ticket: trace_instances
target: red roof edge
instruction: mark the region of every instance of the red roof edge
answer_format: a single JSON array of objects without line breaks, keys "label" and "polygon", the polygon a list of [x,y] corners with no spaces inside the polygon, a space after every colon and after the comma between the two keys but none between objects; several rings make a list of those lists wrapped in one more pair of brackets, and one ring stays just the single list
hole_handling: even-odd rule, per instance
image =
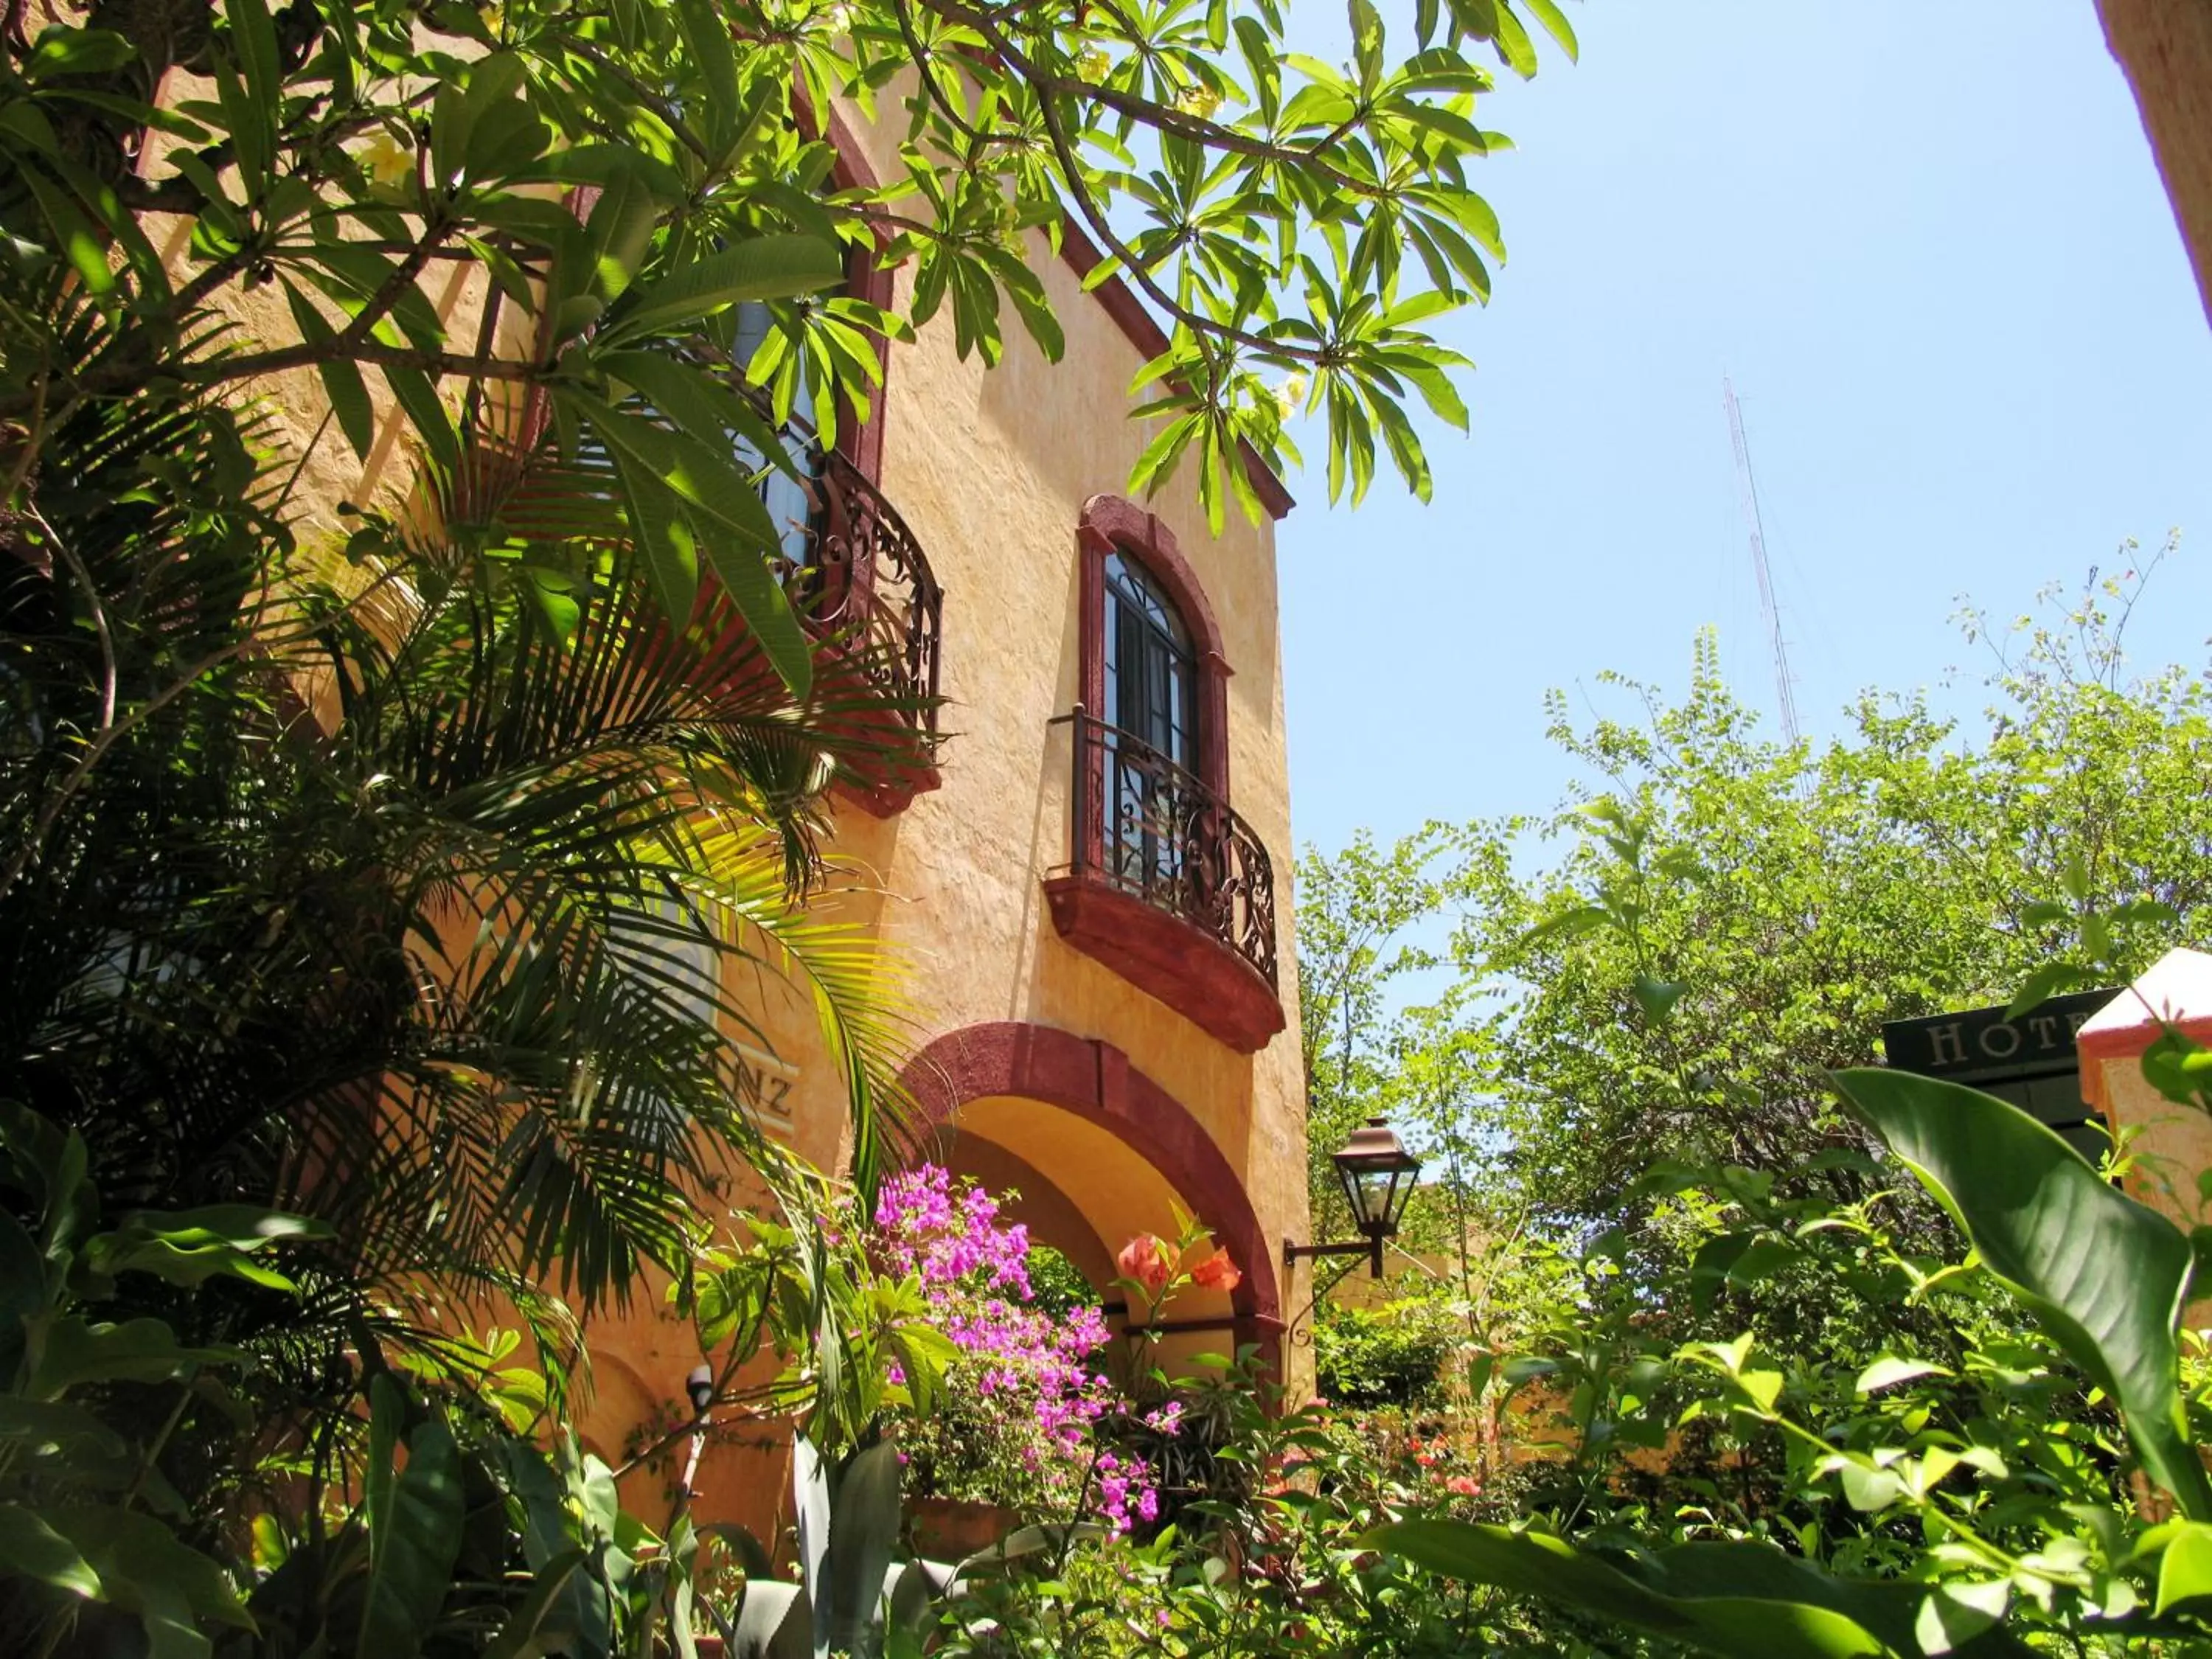
[{"label": "red roof edge", "polygon": [[[1091,291],[1129,342],[1149,360],[1168,350],[1170,337],[1127,283],[1117,276],[1109,276]],[[1248,477],[1265,509],[1279,522],[1297,505],[1279,476],[1247,441],[1239,441]],[[1091,238],[1072,219],[1066,219],[1061,227],[1061,258],[1079,278],[1087,277],[1105,258]]]}]

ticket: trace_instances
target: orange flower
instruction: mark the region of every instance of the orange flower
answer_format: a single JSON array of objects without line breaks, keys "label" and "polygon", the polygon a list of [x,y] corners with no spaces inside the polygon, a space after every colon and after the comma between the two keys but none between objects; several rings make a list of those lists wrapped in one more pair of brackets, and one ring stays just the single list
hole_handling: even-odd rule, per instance
[{"label": "orange flower", "polygon": [[1167,1246],[1157,1237],[1148,1233],[1134,1236],[1123,1247],[1115,1259],[1121,1275],[1139,1284],[1148,1296],[1157,1297],[1168,1283],[1172,1273]]},{"label": "orange flower", "polygon": [[1198,1286],[1227,1291],[1234,1291],[1242,1280],[1241,1273],[1225,1250],[1217,1249],[1212,1255],[1199,1264],[1192,1272],[1192,1281]]}]

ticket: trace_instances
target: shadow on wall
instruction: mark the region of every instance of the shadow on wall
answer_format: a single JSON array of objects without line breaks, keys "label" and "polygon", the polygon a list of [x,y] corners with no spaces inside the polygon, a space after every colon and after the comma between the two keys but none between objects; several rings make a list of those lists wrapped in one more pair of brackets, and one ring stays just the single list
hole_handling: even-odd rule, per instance
[{"label": "shadow on wall", "polygon": [[[1085,503],[1097,494],[1123,495],[1143,445],[1159,427],[1131,421],[1128,382],[1140,365],[1136,351],[1093,296],[1080,295],[1072,272],[1054,258],[1047,274],[1069,337],[1069,348],[1059,363],[1048,363],[1017,323],[1009,322],[1002,361],[981,376],[976,410],[981,427],[995,440],[999,464],[1022,476],[1031,500],[1040,496],[1060,503],[1069,534],[1068,551],[1073,562],[1073,535]],[[1229,634],[1230,696],[1255,729],[1273,732],[1275,719],[1277,594],[1272,570],[1254,572],[1266,580],[1250,590],[1229,581],[1211,547],[1192,480],[1196,461],[1187,457],[1160,497],[1136,500],[1142,510],[1159,513],[1182,538]],[[1226,538],[1251,541],[1249,557],[1260,559],[1256,530],[1244,522],[1242,508],[1231,503],[1224,526]],[[1063,653],[1063,672],[1072,674],[1073,656]],[[1069,289],[1064,295],[1054,278],[1065,276]]]},{"label": "shadow on wall", "polygon": [[1058,945],[1050,926],[1042,884],[1047,873],[1067,863],[1071,842],[1070,809],[1073,742],[1070,726],[1050,722],[1073,708],[1080,670],[1080,565],[1078,558],[1074,522],[1071,520],[1061,549],[1063,576],[1062,629],[1055,661],[1050,713],[1030,733],[1007,733],[1010,750],[1036,755],[1030,842],[1024,873],[1017,949],[1012,952],[1006,1014],[1011,1019],[1037,1018],[1036,980]]},{"label": "shadow on wall", "polygon": [[1126,1053],[1132,1066],[1157,1079],[1173,1079],[1175,1094],[1241,1174],[1253,1169],[1256,1057],[1238,1053],[1202,1030],[1178,1012],[1061,940],[1042,904],[1038,905],[1031,943],[1037,959],[1025,1006],[1017,1017],[1109,1041]]},{"label": "shadow on wall", "polygon": [[1024,1158],[981,1135],[945,1125],[938,1129],[932,1156],[957,1177],[971,1177],[994,1195],[1013,1192],[1019,1197],[1002,1206],[1000,1219],[1025,1227],[1031,1240],[1059,1250],[1096,1289],[1111,1285],[1116,1275],[1110,1244],[1102,1239],[1063,1189]]}]

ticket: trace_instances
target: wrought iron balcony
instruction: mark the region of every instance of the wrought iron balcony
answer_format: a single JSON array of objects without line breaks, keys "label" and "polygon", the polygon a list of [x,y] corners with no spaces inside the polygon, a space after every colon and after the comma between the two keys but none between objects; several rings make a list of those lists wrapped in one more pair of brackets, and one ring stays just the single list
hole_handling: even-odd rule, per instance
[{"label": "wrought iron balcony", "polygon": [[829,452],[810,483],[811,507],[801,541],[804,556],[787,561],[783,586],[794,607],[818,635],[854,646],[853,655],[882,690],[896,700],[909,726],[926,738],[936,735],[943,593],[917,539],[872,481],[842,453]]},{"label": "wrought iron balcony", "polygon": [[[1254,1052],[1285,1024],[1278,994],[1275,904],[1271,858],[1255,830],[1200,779],[1137,738],[1079,708],[1053,723],[1069,726],[1073,740],[1070,863],[1047,883],[1056,926],[1065,938],[1243,1052]],[[1173,919],[1166,930],[1145,919]]]}]

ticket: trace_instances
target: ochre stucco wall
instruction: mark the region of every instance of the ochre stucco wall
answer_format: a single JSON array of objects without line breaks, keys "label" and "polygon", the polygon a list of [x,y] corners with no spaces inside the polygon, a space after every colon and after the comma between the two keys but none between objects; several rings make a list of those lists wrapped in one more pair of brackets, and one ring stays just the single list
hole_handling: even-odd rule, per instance
[{"label": "ochre stucco wall", "polygon": [[[1049,723],[1076,701],[1079,663],[1077,523],[1087,498],[1121,492],[1152,429],[1129,420],[1129,383],[1146,356],[1037,234],[1032,255],[1066,332],[1064,359],[1048,364],[1007,307],[1006,352],[995,368],[957,357],[948,314],[890,350],[880,481],[883,493],[916,534],[945,589],[941,785],[889,820],[843,807],[832,848],[846,890],[822,908],[873,925],[906,978],[911,1048],[969,1026],[1017,1020],[1112,1045],[1194,1117],[1245,1187],[1267,1252],[1307,1235],[1304,1114],[1292,927],[1291,832],[1273,527],[1232,513],[1221,536],[1209,534],[1188,474],[1144,505],[1169,525],[1213,608],[1231,670],[1226,736],[1231,799],[1273,859],[1280,994],[1289,1025],[1255,1055],[1239,1054],[1058,937],[1040,884],[1068,858],[1069,732]],[[1174,1206],[1197,1207],[1174,1177],[1097,1127],[1037,1101],[989,1099],[967,1104],[951,1127],[1019,1160],[1054,1188],[1034,1209],[1042,1233],[1085,1224],[1070,1253],[1091,1266],[1138,1230],[1172,1231]],[[612,1460],[645,1420],[672,1412],[696,1355],[687,1328],[661,1311],[657,1287],[590,1332],[597,1386],[585,1422],[588,1442]],[[843,1086],[818,1040],[805,997],[765,969],[735,988],[760,1016],[749,1042],[777,1055],[770,1072],[785,1089],[778,1137],[823,1168],[842,1168],[851,1145]],[[302,371],[250,389],[270,398],[295,453],[309,454],[300,490],[308,539],[343,534],[336,503],[392,495],[413,474],[375,376],[380,443],[365,466],[330,426],[315,437],[325,405],[314,375]],[[772,1524],[781,1482],[781,1457],[716,1447],[702,1471],[702,1515]],[[424,285],[460,339],[475,336],[482,286],[440,265]],[[271,291],[240,296],[236,311],[249,334],[270,345],[292,337],[281,299]],[[1227,1320],[1228,1300],[1216,1293],[1178,1302],[1170,1318]],[[1175,1339],[1167,1357],[1228,1347],[1227,1329]],[[1285,1318],[1302,1309],[1310,1287],[1304,1267],[1278,1285]],[[641,1473],[631,1494],[651,1514],[660,1474]],[[1293,1389],[1309,1385],[1310,1352],[1290,1353]],[[501,319],[511,349],[526,319]]]},{"label": "ochre stucco wall", "polygon": [[2130,1195],[2168,1214],[2186,1231],[2209,1218],[2197,1183],[2200,1173],[2212,1169],[2212,1121],[2203,1112],[2165,1099],[2142,1074],[2142,1058],[2169,1024],[2193,1042],[2212,1042],[2212,956],[2185,948],[2173,950],[2082,1024],[2076,1034],[2083,1100],[2117,1132],[2129,1132],[2131,1164],[2124,1183]]},{"label": "ochre stucco wall", "polygon": [[[945,316],[890,352],[880,484],[916,535],[945,590],[941,785],[886,821],[848,807],[840,814],[835,853],[880,884],[880,897],[851,901],[905,968],[915,1046],[967,1026],[1018,1020],[1109,1042],[1193,1114],[1243,1180],[1270,1251],[1307,1231],[1303,1097],[1291,928],[1291,836],[1273,527],[1232,514],[1221,537],[1210,536],[1188,476],[1146,504],[1171,527],[1216,611],[1231,668],[1227,738],[1231,803],[1261,836],[1273,861],[1281,988],[1290,1026],[1255,1055],[1240,1054],[1058,938],[1044,902],[1042,878],[1067,860],[1070,752],[1066,728],[1050,726],[1076,699],[1079,661],[1077,523],[1088,497],[1121,492],[1150,432],[1126,415],[1142,354],[1039,236],[1034,257],[1067,334],[1063,360],[1048,364],[1011,317],[1004,358],[994,369],[958,356]],[[1067,1240],[1077,1260],[1095,1262],[1138,1230],[1170,1230],[1172,1179],[1106,1132],[1038,1101],[994,1097],[969,1103],[954,1122],[981,1140],[977,1165],[1005,1169],[1009,1153],[1055,1189],[1030,1218],[1047,1236],[1079,1212],[1090,1236]],[[797,1063],[792,1144],[809,1158],[836,1168],[849,1147],[839,1085],[793,1000],[763,983],[773,1047]],[[764,1502],[781,1510],[776,1462],[712,1448],[702,1469],[700,1512],[762,1522]],[[672,1397],[688,1365],[678,1332],[600,1331],[594,1346]],[[1227,1318],[1225,1297],[1178,1302],[1171,1318]],[[1225,1330],[1173,1340],[1166,1357],[1228,1346]],[[1279,1291],[1286,1318],[1310,1293],[1304,1267]],[[1292,1388],[1309,1386],[1310,1351],[1291,1351]],[[611,1449],[618,1435],[611,1399],[597,1437]]]},{"label": "ochre stucco wall", "polygon": [[2099,9],[2109,46],[2128,76],[2186,246],[2190,252],[2209,317],[2212,317],[2212,0],[2100,0]]},{"label": "ochre stucco wall", "polygon": [[[2168,1216],[2185,1232],[2212,1218],[2198,1182],[2212,1167],[2212,1120],[2201,1110],[2166,1099],[2142,1074],[2142,1056],[2169,1027],[2197,1046],[2212,1043],[2212,955],[2177,947],[2082,1024],[2076,1035],[2083,1100],[2118,1133],[2126,1133],[2130,1160],[2123,1184],[2130,1196]],[[2199,1297],[2185,1316],[2193,1329],[2212,1325],[2212,1298]]]},{"label": "ochre stucco wall", "polygon": [[[943,688],[949,702],[943,785],[890,824],[854,825],[848,843],[880,861],[890,892],[884,936],[915,964],[928,1034],[991,1020],[1026,1019],[1112,1042],[1201,1119],[1254,1191],[1257,1207],[1294,1231],[1304,1225],[1303,1094],[1294,1024],[1255,1056],[1239,1055],[1106,968],[1061,945],[1044,907],[1040,878],[1067,859],[1069,734],[1048,723],[1074,703],[1079,664],[1076,520],[1089,495],[1121,489],[1148,433],[1125,415],[1139,352],[1040,241],[1038,262],[1068,333],[1065,360],[1049,366],[1018,331],[997,370],[956,359],[949,326],[934,325],[892,355],[882,486],[926,546],[947,592]],[[1228,734],[1231,802],[1267,844],[1274,865],[1282,998],[1296,1014],[1290,899],[1290,823],[1272,528],[1231,517],[1220,539],[1209,538],[1188,477],[1152,505],[1174,528],[1217,613],[1231,666]]]}]

